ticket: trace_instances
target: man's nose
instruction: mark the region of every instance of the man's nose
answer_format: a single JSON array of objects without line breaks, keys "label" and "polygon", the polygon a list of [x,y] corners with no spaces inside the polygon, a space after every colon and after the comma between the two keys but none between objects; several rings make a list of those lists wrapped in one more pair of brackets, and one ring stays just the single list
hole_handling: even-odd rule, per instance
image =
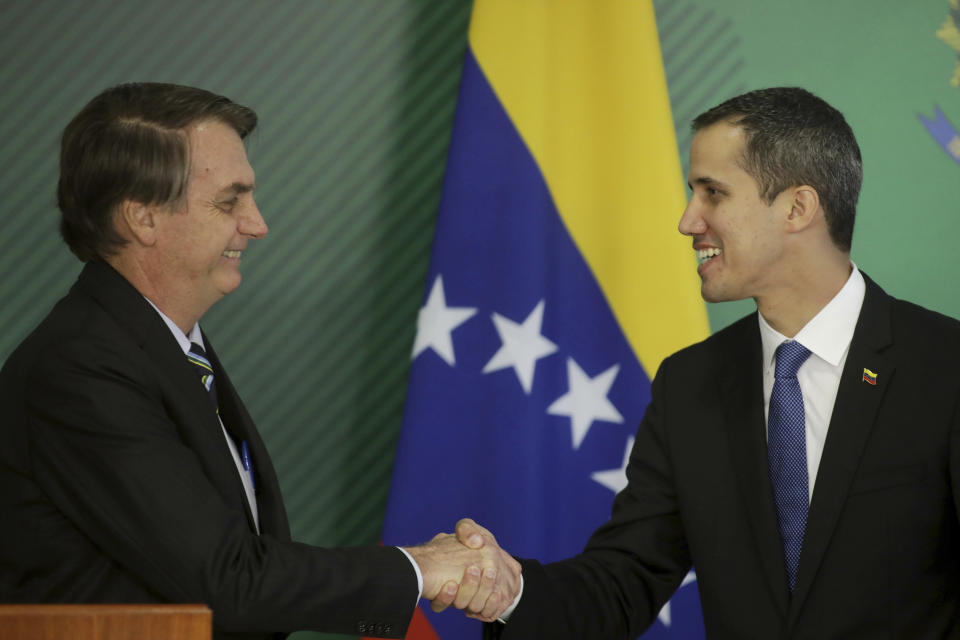
[{"label": "man's nose", "polygon": [[678,229],[680,233],[687,236],[691,236],[705,233],[706,229],[706,223],[699,214],[695,202],[695,198],[691,197],[678,223]]},{"label": "man's nose", "polygon": [[251,207],[244,212],[241,216],[239,230],[243,234],[255,238],[262,238],[266,236],[268,232],[268,228],[255,202],[254,202]]}]

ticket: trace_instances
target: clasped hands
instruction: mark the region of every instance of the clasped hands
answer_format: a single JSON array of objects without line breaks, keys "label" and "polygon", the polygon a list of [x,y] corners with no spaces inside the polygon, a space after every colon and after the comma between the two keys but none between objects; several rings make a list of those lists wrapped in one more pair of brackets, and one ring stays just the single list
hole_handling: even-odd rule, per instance
[{"label": "clasped hands", "polygon": [[494,621],[510,606],[518,594],[521,583],[521,566],[515,559],[499,547],[493,534],[470,519],[461,519],[456,526],[456,534],[440,533],[424,545],[404,548],[418,564],[423,578],[423,597],[431,601],[433,611],[441,611],[450,606],[464,610],[467,616],[486,622]]}]

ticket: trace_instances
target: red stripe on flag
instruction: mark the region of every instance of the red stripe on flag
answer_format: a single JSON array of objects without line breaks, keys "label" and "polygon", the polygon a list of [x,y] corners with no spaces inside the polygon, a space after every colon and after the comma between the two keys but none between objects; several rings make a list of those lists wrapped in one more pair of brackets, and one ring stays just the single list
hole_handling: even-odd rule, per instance
[{"label": "red stripe on flag", "polygon": [[418,606],[415,610],[410,627],[406,636],[406,640],[440,640],[440,638],[430,623],[422,609]]},{"label": "red stripe on flag", "polygon": [[[432,627],[423,610],[418,606],[416,606],[406,635],[403,640],[441,640],[437,633]],[[375,640],[374,638],[362,637],[361,640]],[[383,546],[382,540],[377,545]]]},{"label": "red stripe on flag", "polygon": [[[441,640],[435,631],[421,608],[418,606],[415,610],[407,633],[404,640]],[[371,638],[363,638],[363,640],[375,640]]]}]

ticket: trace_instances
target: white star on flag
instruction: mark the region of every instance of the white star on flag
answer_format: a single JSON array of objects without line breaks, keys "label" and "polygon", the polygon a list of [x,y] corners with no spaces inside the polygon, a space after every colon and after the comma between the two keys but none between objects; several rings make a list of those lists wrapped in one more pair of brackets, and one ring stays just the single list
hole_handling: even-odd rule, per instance
[{"label": "white star on flag", "polygon": [[456,307],[447,307],[441,275],[437,275],[426,304],[419,311],[417,330],[412,356],[412,360],[428,348],[433,349],[450,367],[455,365],[455,357],[451,335],[452,331],[471,317],[476,313],[476,308]]},{"label": "white star on flag", "polygon": [[545,303],[542,299],[524,321],[519,324],[497,313],[492,314],[493,322],[503,344],[483,369],[484,374],[513,367],[524,391],[528,396],[531,392],[536,361],[557,351],[557,346],[541,334],[543,315]]},{"label": "white star on flag", "polygon": [[[670,627],[672,623],[672,614],[670,601],[668,601],[662,608],[658,615],[658,619],[667,627]],[[696,580],[696,575],[694,571],[690,571],[683,579],[681,585],[678,587],[677,592],[684,587]]]},{"label": "white star on flag", "polygon": [[627,442],[626,449],[621,468],[600,471],[596,471],[590,474],[592,479],[608,488],[617,494],[627,486],[626,468],[628,463],[635,439],[634,437],[630,437]]},{"label": "white star on flag", "polygon": [[623,423],[623,418],[614,405],[608,400],[607,395],[619,371],[618,363],[592,379],[583,371],[573,358],[568,358],[568,370],[569,392],[553,402],[547,410],[547,414],[570,417],[573,437],[573,448],[578,449],[594,420],[602,420],[617,423]]}]

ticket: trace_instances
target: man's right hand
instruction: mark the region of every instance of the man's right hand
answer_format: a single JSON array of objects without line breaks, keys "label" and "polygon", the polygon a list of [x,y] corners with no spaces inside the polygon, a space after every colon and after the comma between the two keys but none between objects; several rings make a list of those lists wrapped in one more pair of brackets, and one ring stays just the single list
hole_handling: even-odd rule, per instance
[{"label": "man's right hand", "polygon": [[424,583],[422,596],[430,600],[433,611],[442,611],[451,605],[466,612],[469,616],[488,622],[495,620],[515,599],[521,584],[519,563],[499,547],[494,536],[487,530],[468,518],[457,522],[456,534],[439,534],[426,544],[405,549],[419,565]]}]

